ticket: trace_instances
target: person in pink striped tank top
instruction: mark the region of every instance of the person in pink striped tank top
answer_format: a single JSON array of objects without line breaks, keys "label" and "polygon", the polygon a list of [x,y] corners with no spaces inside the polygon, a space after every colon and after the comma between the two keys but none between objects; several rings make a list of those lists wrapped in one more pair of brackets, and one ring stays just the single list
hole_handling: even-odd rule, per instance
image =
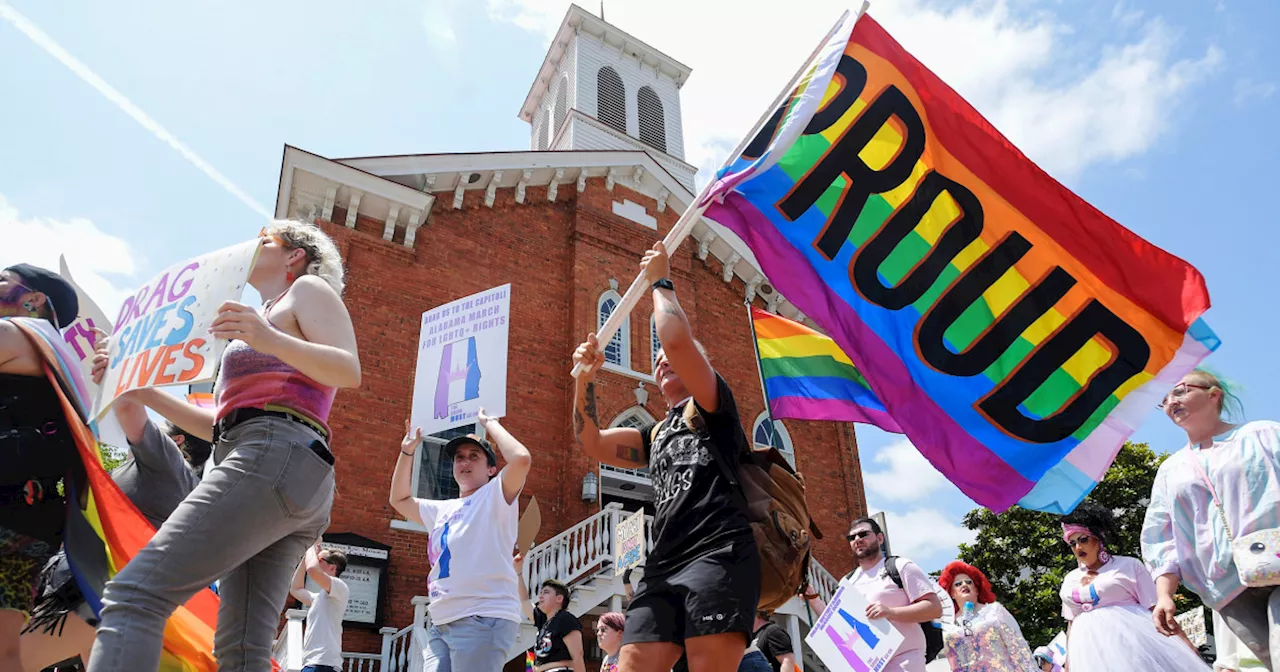
[{"label": "person in pink striped tank top", "polygon": [[289,592],[291,575],[305,552],[327,528],[334,494],[334,477],[328,418],[336,390],[360,385],[361,372],[353,326],[342,298],[343,272],[337,247],[317,226],[295,221],[276,221],[262,233],[262,246],[248,281],[267,300],[260,311],[233,301],[223,305],[210,330],[214,337],[228,340],[215,388],[216,409],[204,409],[154,389],[136,391],[135,397],[189,433],[213,441],[215,466],[169,517],[150,542],[106,587],[98,635],[90,660],[90,672],[157,669],[166,619],[177,607],[201,589],[219,580],[220,607],[213,651],[221,670],[265,670],[271,667],[270,655],[279,613]]}]

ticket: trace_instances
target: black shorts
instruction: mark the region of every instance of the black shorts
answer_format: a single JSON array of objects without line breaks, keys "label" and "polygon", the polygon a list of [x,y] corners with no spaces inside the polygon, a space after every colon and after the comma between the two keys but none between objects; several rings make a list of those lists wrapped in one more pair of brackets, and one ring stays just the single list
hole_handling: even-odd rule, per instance
[{"label": "black shorts", "polygon": [[664,574],[646,574],[627,610],[623,643],[673,642],[682,644],[687,638],[728,633],[743,633],[745,638],[750,636],[760,592],[760,560],[754,540],[733,543],[699,557],[674,571]]}]

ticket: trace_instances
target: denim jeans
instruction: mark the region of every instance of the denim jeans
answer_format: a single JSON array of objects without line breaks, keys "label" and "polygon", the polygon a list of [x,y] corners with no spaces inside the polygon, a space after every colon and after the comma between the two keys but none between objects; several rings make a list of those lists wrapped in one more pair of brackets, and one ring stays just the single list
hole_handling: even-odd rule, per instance
[{"label": "denim jeans", "polygon": [[767,660],[762,652],[757,650],[746,653],[743,657],[739,665],[737,672],[772,672],[772,667]]},{"label": "denim jeans", "polygon": [[1280,660],[1280,587],[1249,588],[1218,610],[1230,629],[1255,655],[1269,669],[1274,669],[1274,663]]},{"label": "denim jeans", "polygon": [[328,525],[334,490],[333,468],[309,447],[321,437],[303,424],[281,418],[265,417],[248,420],[223,433],[213,455],[217,464],[170,516],[147,545],[106,585],[100,623],[89,667],[90,672],[119,672],[158,669],[166,619],[185,601],[220,578],[218,620],[213,652],[221,672],[257,672],[271,669],[270,654],[280,612],[288,595],[291,577],[306,548],[316,542]]},{"label": "denim jeans", "polygon": [[429,629],[427,645],[424,654],[424,672],[500,672],[509,658],[509,650],[516,640],[519,625],[516,621],[486,617],[472,616],[438,625],[433,624]]}]

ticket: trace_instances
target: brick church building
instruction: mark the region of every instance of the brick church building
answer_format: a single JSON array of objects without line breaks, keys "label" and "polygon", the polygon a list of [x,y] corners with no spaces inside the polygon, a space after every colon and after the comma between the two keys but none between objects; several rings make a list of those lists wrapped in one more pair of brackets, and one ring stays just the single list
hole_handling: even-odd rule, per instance
[{"label": "brick church building", "polygon": [[[339,392],[331,417],[338,481],[328,538],[352,548],[355,583],[343,650],[376,655],[395,631],[415,622],[415,596],[426,595],[427,535],[395,514],[386,500],[405,418],[410,414],[420,318],[425,310],[483,290],[512,283],[506,427],[529,447],[534,462],[520,509],[536,496],[543,520],[534,552],[558,543],[563,557],[546,564],[581,589],[572,610],[582,616],[589,670],[599,665],[591,618],[621,604],[620,582],[609,575],[604,592],[592,589],[592,546],[602,547],[609,510],[652,510],[652,488],[646,471],[620,470],[589,459],[576,448],[572,430],[571,351],[602,324],[638,271],[641,254],[666,233],[694,198],[695,167],[684,161],[680,91],[691,69],[587,11],[571,6],[518,113],[532,128],[528,151],[327,158],[290,146],[284,150],[275,215],[317,221],[337,242],[348,270],[345,300],[355,324],[364,374],[361,388]],[[744,302],[796,319],[805,320],[770,284],[741,240],[706,219],[672,255],[672,275],[680,301],[713,362],[735,393],[749,437],[782,450],[806,478],[811,508],[826,537],[815,544],[815,559],[837,578],[852,568],[844,533],[849,520],[866,509],[853,425],[823,422],[767,421]],[[663,416],[667,409],[650,373],[657,344],[649,299],[645,297],[606,350],[608,365],[598,376],[599,416],[609,426],[637,425]],[[452,435],[476,431],[470,424],[432,437],[418,453],[414,488],[421,498],[445,498],[458,495],[442,445]],[[533,639],[526,624],[521,641]]]}]

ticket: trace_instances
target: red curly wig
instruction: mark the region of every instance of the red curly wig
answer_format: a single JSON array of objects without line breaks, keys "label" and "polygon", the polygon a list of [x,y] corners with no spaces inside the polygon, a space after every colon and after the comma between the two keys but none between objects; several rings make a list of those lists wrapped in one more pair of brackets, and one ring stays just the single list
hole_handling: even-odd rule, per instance
[{"label": "red curly wig", "polygon": [[[964,574],[970,577],[975,583],[978,595],[977,599],[978,603],[983,604],[993,603],[997,601],[991,585],[988,579],[979,569],[961,561],[953,561],[946,566],[939,577],[939,585],[950,595],[952,583],[957,575]],[[954,611],[958,614],[962,607],[960,603],[954,603]]]}]

